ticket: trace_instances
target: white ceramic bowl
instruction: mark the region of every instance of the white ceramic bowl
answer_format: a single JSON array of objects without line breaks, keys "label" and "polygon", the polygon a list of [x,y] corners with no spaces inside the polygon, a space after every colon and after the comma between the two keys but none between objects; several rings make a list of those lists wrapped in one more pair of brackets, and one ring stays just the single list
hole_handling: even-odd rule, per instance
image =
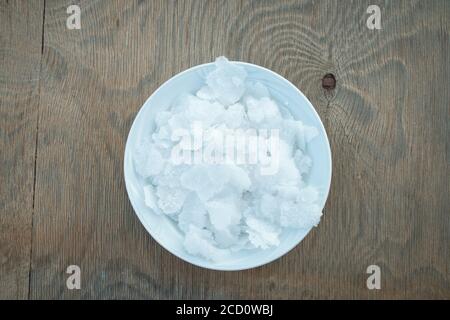
[{"label": "white ceramic bowl", "polygon": [[[159,87],[146,101],[138,113],[132,125],[126,144],[124,160],[124,170],[126,187],[130,201],[139,219],[151,236],[163,247],[176,256],[195,265],[216,270],[242,270],[264,265],[284,255],[297,245],[307,235],[310,230],[285,230],[280,237],[280,245],[275,248],[264,250],[241,251],[231,256],[229,260],[217,263],[189,254],[185,251],[182,245],[182,235],[175,225],[169,218],[156,214],[144,204],[144,198],[141,178],[135,173],[132,157],[132,152],[140,136],[148,134],[154,130],[154,122],[155,114],[169,106],[181,93],[195,93],[205,82],[205,77],[214,67],[214,63],[207,63],[190,68],[174,76]],[[290,82],[276,73],[265,68],[252,64],[241,62],[233,62],[246,69],[249,79],[260,81],[268,87],[272,97],[285,106],[292,114],[294,118],[302,120],[304,124],[315,126],[320,134],[307,145],[308,153],[314,162],[307,180],[308,184],[318,187],[321,195],[320,204],[323,209],[330,189],[332,164],[330,147],[325,129],[317,113],[312,105],[302,92]]]}]

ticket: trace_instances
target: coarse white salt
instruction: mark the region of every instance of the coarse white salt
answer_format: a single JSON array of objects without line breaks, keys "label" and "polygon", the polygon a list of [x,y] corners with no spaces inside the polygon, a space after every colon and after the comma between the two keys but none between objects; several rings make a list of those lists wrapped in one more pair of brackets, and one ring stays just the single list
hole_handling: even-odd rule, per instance
[{"label": "coarse white salt", "polygon": [[133,152],[133,161],[136,173],[144,180],[143,190],[145,205],[157,214],[164,215],[176,224],[184,238],[183,245],[187,253],[218,262],[223,261],[230,253],[242,250],[265,250],[279,245],[282,232],[288,228],[308,229],[318,224],[322,213],[318,202],[320,197],[317,188],[308,184],[306,178],[313,164],[307,149],[308,144],[319,133],[315,127],[308,126],[297,120],[271,96],[270,90],[263,84],[248,78],[245,69],[220,56],[215,63],[215,67],[206,77],[204,86],[192,94],[182,95],[166,110],[158,113],[153,122],[154,129],[151,135],[142,138]]}]

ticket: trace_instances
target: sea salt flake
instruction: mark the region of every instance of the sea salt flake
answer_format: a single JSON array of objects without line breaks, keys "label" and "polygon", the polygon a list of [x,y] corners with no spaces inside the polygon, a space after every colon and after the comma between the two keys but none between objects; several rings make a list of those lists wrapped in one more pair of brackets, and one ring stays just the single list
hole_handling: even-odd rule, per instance
[{"label": "sea salt flake", "polygon": [[231,229],[227,228],[228,229],[219,229],[213,228],[212,231],[214,235],[214,238],[219,248],[230,248],[235,245],[238,244],[239,238],[239,234],[237,233],[233,233]]},{"label": "sea salt flake", "polygon": [[187,192],[179,188],[172,188],[160,185],[156,189],[156,194],[158,197],[158,205],[164,213],[169,214],[174,214],[180,210],[184,202],[187,195]]},{"label": "sea salt flake", "polygon": [[159,128],[156,132],[152,134],[152,138],[154,142],[155,146],[161,149],[166,149],[172,146],[172,143],[170,137],[170,130],[168,126],[164,125]]},{"label": "sea salt flake", "polygon": [[188,166],[186,165],[173,165],[171,162],[167,161],[164,168],[159,175],[155,176],[153,180],[154,181],[154,185],[160,185],[169,187],[174,188],[180,187],[180,175],[185,171]]},{"label": "sea salt flake", "polygon": [[270,95],[269,91],[265,85],[258,81],[249,81],[248,83],[247,81],[247,86],[245,95],[248,97],[249,96],[258,99],[265,97],[269,97]]},{"label": "sea salt flake", "polygon": [[251,216],[246,219],[246,223],[248,227],[246,231],[248,233],[250,242],[256,247],[259,248],[266,249],[272,246],[278,246],[280,242],[279,235],[280,231],[271,224]]},{"label": "sea salt flake", "polygon": [[154,144],[148,144],[142,145],[136,151],[134,155],[134,160],[135,168],[138,174],[142,176],[143,178],[147,178],[156,175],[160,173],[164,165],[164,160],[160,153]]},{"label": "sea salt flake", "polygon": [[198,121],[203,123],[204,127],[208,127],[214,123],[215,121],[225,110],[224,106],[216,102],[211,102],[200,99],[194,96],[188,96],[188,110],[186,114],[187,119],[192,122]]},{"label": "sea salt flake", "polygon": [[181,174],[181,183],[183,187],[189,190],[196,192],[198,196],[203,202],[208,200],[222,189],[224,185],[221,185],[220,181],[212,181],[208,174],[207,169],[207,165],[194,165]]},{"label": "sea salt flake", "polygon": [[322,213],[319,206],[316,202],[318,199],[318,191],[312,187],[306,187],[300,191],[299,195],[295,201],[290,200],[282,202],[279,210],[281,211],[280,218],[280,222],[282,226],[287,227],[303,229],[307,229],[318,224],[320,220]]},{"label": "sea salt flake", "polygon": [[215,229],[220,230],[225,230],[232,226],[239,224],[241,217],[241,213],[234,200],[229,198],[226,199],[211,201],[206,202],[206,208],[208,212],[211,223]]},{"label": "sea salt flake", "polygon": [[219,102],[225,105],[230,105],[237,102],[241,98],[244,93],[246,88],[244,83],[247,76],[245,69],[231,63],[224,57],[221,57],[216,60],[216,69],[209,74],[206,79],[207,84],[217,98]]},{"label": "sea salt flake", "polygon": [[241,127],[245,121],[245,110],[243,105],[239,103],[237,103],[232,105],[227,108],[223,115],[223,120],[222,120],[226,125],[229,128],[233,128],[233,129]]},{"label": "sea salt flake", "polygon": [[252,183],[248,174],[245,170],[238,166],[234,165],[230,165],[228,166],[229,172],[230,182],[237,192],[237,193],[241,193],[246,190],[250,189]]},{"label": "sea salt flake", "polygon": [[265,193],[261,196],[260,203],[260,212],[263,217],[273,223],[275,223],[276,222],[279,215],[279,201],[278,197],[276,197],[269,193]]},{"label": "sea salt flake", "polygon": [[197,91],[196,96],[201,99],[206,100],[212,100],[216,98],[214,93],[210,87],[208,86],[204,86],[199,90]]},{"label": "sea salt flake", "polygon": [[215,246],[215,241],[211,232],[207,230],[199,228],[193,225],[190,225],[188,230],[185,235],[183,245],[186,251],[190,254],[200,256],[208,260],[217,261],[224,260],[229,253],[229,251],[225,249],[221,249]]},{"label": "sea salt flake", "polygon": [[254,123],[260,123],[264,120],[265,116],[264,111],[260,106],[259,104],[259,100],[249,97],[246,101],[247,112],[249,120]]},{"label": "sea salt flake", "polygon": [[195,193],[190,193],[187,197],[185,201],[182,209],[178,217],[178,221],[180,229],[187,232],[191,224],[196,226],[202,228],[206,227],[208,221],[207,212],[202,202]]}]

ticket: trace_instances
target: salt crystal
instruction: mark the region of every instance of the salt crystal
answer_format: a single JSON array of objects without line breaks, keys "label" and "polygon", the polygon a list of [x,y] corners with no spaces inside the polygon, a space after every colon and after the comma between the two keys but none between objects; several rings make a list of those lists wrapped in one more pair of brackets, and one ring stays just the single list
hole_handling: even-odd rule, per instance
[{"label": "salt crystal", "polygon": [[138,174],[145,178],[156,175],[160,173],[164,165],[164,160],[155,145],[151,144],[146,144],[139,146],[138,150],[136,150],[134,160],[136,170]]},{"label": "salt crystal", "polygon": [[260,203],[259,203],[261,216],[265,219],[273,223],[276,223],[279,218],[279,199],[275,196],[269,193],[264,193],[261,197]]},{"label": "salt crystal", "polygon": [[156,194],[158,197],[158,205],[164,213],[169,214],[173,214],[177,212],[181,209],[187,194],[185,190],[177,188],[171,188],[163,185],[159,185],[156,190]]},{"label": "salt crystal", "polygon": [[239,245],[239,234],[237,233],[233,233],[231,229],[228,228],[224,229],[220,229],[220,230],[213,227],[212,229],[213,235],[214,233],[214,238],[219,248],[232,248],[236,245]]},{"label": "salt crystal", "polygon": [[229,198],[224,199],[211,201],[206,202],[206,208],[208,212],[211,223],[216,229],[220,230],[224,230],[229,228],[235,225],[239,224],[242,215],[234,200]]},{"label": "salt crystal", "polygon": [[209,86],[219,102],[225,105],[229,105],[237,102],[241,98],[246,89],[245,82],[247,75],[246,71],[242,67],[229,63],[227,59],[223,57],[219,57],[216,61],[216,69],[207,75],[206,84]]},{"label": "salt crystal", "polygon": [[281,204],[280,211],[281,209],[280,222],[283,227],[290,227],[303,229],[307,229],[318,224],[322,214],[320,208],[316,202],[318,199],[318,191],[310,186],[300,190],[298,197],[294,200],[285,201]]},{"label": "salt crystal", "polygon": [[248,227],[246,231],[249,235],[249,240],[255,247],[259,248],[266,249],[270,247],[279,245],[279,235],[280,231],[273,225],[262,220],[260,220],[251,216],[246,219],[246,223]]},{"label": "salt crystal", "polygon": [[207,216],[207,212],[202,202],[195,193],[190,193],[187,197],[184,204],[182,209],[178,217],[178,221],[180,229],[187,233],[190,224],[197,226],[198,228],[203,228],[207,226],[208,219]]},{"label": "salt crystal", "polygon": [[186,113],[186,117],[187,117],[189,121],[194,122],[196,121],[204,123],[202,124],[207,127],[214,123],[214,122],[225,110],[224,106],[217,102],[212,102],[199,99],[194,96],[188,96],[188,109]]},{"label": "salt crystal", "polygon": [[259,99],[265,97],[269,97],[270,95],[269,91],[265,85],[264,85],[260,82],[249,81],[247,84],[246,92],[246,96],[254,97],[255,98]]},{"label": "salt crystal", "polygon": [[261,107],[260,109],[259,100],[250,97],[246,100],[247,112],[248,116],[250,121],[251,121],[255,123],[259,123],[263,121],[265,117],[264,111]]},{"label": "salt crystal", "polygon": [[215,99],[215,95],[211,88],[208,86],[204,86],[199,90],[197,91],[196,96],[201,99],[207,100],[211,100]]},{"label": "salt crystal", "polygon": [[227,126],[229,128],[238,128],[242,125],[245,120],[245,110],[243,105],[239,103],[237,103],[232,105],[227,108],[223,115],[223,121]]},{"label": "salt crystal", "polygon": [[167,186],[173,188],[180,187],[180,175],[184,172],[185,172],[187,166],[183,165],[174,165],[170,163],[172,162],[167,161],[163,170],[153,179],[154,185],[158,185]]},{"label": "salt crystal", "polygon": [[218,181],[212,180],[208,174],[207,170],[207,166],[201,165],[195,165],[183,172],[181,176],[181,182],[182,186],[188,190],[196,192],[199,198],[204,202],[208,200],[222,189],[223,185]]},{"label": "salt crystal", "polygon": [[193,255],[197,255],[209,260],[218,261],[222,260],[229,254],[228,250],[219,248],[215,245],[215,241],[212,234],[209,230],[202,229],[197,227],[193,225],[190,225],[185,237],[183,244],[187,252]]}]

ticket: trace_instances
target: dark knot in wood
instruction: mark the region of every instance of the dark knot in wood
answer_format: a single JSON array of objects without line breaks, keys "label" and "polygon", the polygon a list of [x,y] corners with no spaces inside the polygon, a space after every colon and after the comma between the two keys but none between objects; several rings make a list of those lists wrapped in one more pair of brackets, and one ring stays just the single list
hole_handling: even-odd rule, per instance
[{"label": "dark knot in wood", "polygon": [[322,86],[325,90],[329,91],[335,89],[336,85],[336,79],[334,75],[330,73],[327,73],[322,79]]}]

